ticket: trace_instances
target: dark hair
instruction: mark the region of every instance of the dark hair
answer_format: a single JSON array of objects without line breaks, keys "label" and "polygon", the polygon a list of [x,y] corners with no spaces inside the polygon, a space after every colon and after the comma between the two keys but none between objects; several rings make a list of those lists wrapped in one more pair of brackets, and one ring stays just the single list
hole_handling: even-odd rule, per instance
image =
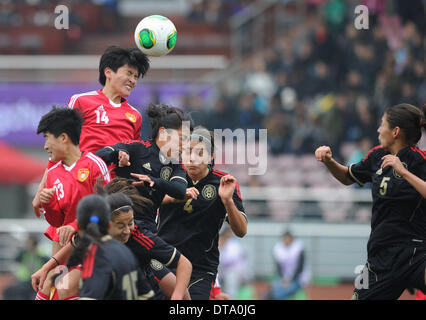
[{"label": "dark hair", "polygon": [[67,263],[67,267],[72,267],[82,263],[87,253],[87,251],[91,244],[101,245],[101,238],[108,234],[108,226],[110,221],[111,213],[110,207],[105,198],[97,194],[91,194],[81,199],[77,207],[77,218],[79,229],[84,231],[83,235],[79,240],[77,247],[72,252]]},{"label": "dark hair", "polygon": [[192,131],[193,127],[193,122],[191,117],[189,114],[178,108],[164,104],[153,104],[151,103],[148,107],[146,112],[150,120],[151,130],[152,128],[151,136],[153,140],[157,137],[159,128],[163,127],[167,129],[178,129],[182,127],[184,121],[189,121],[190,126],[189,130]]},{"label": "dark hair", "polygon": [[[196,126],[193,130],[191,134],[191,141],[196,141],[203,142],[210,156],[215,154],[215,148],[214,143],[215,137],[213,132],[202,126]],[[211,167],[214,167],[214,157],[213,157],[211,165]]]},{"label": "dark hair", "polygon": [[117,178],[112,179],[109,183],[105,185],[105,190],[107,194],[123,193],[125,195],[130,199],[133,204],[132,206],[135,214],[135,216],[142,215],[145,211],[153,209],[153,202],[145,197],[141,196],[137,188],[132,184],[134,180],[119,177],[115,177]]},{"label": "dark hair", "polygon": [[138,71],[138,76],[144,76],[150,67],[150,63],[148,57],[137,48],[128,48],[126,49],[115,46],[109,46],[105,51],[100,60],[99,67],[99,81],[104,87],[106,82],[105,70],[107,67],[116,72],[121,67],[127,64],[128,66],[135,67]]},{"label": "dark hair", "polygon": [[421,129],[422,127],[426,129],[425,115],[426,109],[426,105],[424,105],[422,110],[410,104],[404,103],[400,103],[402,104],[395,105],[385,110],[386,118],[390,128],[392,129],[398,126],[404,134],[406,142],[410,145],[416,145],[420,139],[422,135]]},{"label": "dark hair", "polygon": [[132,200],[122,192],[116,192],[118,193],[113,193],[106,196],[106,199],[110,207],[111,211],[111,218],[113,218],[118,215],[122,212],[128,212],[132,210],[133,204]]},{"label": "dark hair", "polygon": [[47,113],[48,114],[43,115],[39,122],[37,130],[37,134],[44,133],[48,132],[52,134],[57,138],[63,133],[67,134],[74,145],[78,145],[80,138],[82,125],[84,120],[79,112],[73,109],[53,106],[52,110]]}]

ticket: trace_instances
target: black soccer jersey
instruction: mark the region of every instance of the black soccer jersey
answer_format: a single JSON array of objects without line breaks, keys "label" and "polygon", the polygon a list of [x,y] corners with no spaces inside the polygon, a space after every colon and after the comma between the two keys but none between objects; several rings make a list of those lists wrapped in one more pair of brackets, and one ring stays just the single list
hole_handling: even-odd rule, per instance
[{"label": "black soccer jersey", "polygon": [[106,147],[97,151],[96,155],[100,156],[107,164],[118,163],[118,151],[124,151],[129,154],[131,166],[125,167],[119,167],[115,168],[117,176],[127,178],[134,179],[129,173],[134,173],[148,175],[155,183],[153,189],[146,185],[137,187],[141,195],[153,201],[154,207],[150,210],[146,210],[140,215],[135,215],[135,218],[143,221],[145,227],[156,233],[157,229],[155,221],[158,207],[160,206],[165,195],[168,194],[172,197],[182,199],[184,198],[187,184],[185,171],[182,165],[164,156],[154,141],[140,141],[134,141],[122,142],[112,146]]},{"label": "black soccer jersey", "polygon": [[[371,182],[371,187],[373,203],[372,209],[371,230],[370,238],[368,244],[368,252],[369,256],[375,253],[380,247],[401,244],[405,242],[426,239],[426,204],[422,195],[404,179],[396,173],[392,167],[381,168],[382,161],[382,157],[388,154],[381,146],[377,146],[370,151],[362,161],[349,167],[349,175],[356,182],[362,186],[365,182]],[[405,167],[412,173],[426,181],[426,153],[415,147],[407,147],[399,151],[397,155]]]},{"label": "black soccer jersey", "polygon": [[[158,235],[168,243],[174,246],[191,261],[194,270],[204,271],[216,273],[219,262],[218,240],[219,232],[226,217],[226,211],[218,192],[221,177],[225,175],[225,173],[212,169],[206,177],[195,183],[188,177],[188,187],[194,187],[198,189],[199,195],[197,199],[189,199],[187,202],[166,204],[161,206],[159,212],[158,225],[159,231]],[[238,183],[233,195],[234,204],[245,215],[239,188]]]},{"label": "black soccer jersey", "polygon": [[148,281],[151,287],[154,291],[155,295],[149,298],[156,300],[165,298],[159,286],[152,269],[154,267],[158,269],[163,269],[165,265],[166,267],[176,268],[181,255],[181,253],[174,247],[167,243],[158,236],[154,234],[149,230],[143,227],[143,223],[141,221],[135,220],[135,227],[126,245],[133,253],[137,259],[140,267]]},{"label": "black soccer jersey", "polygon": [[148,230],[143,228],[140,221],[135,220],[135,227],[126,245],[134,254],[138,260],[140,267],[146,270],[150,263],[151,259],[159,260],[164,266],[175,268],[180,257],[180,252],[162,239]]},{"label": "black soccer jersey", "polygon": [[138,295],[138,283],[139,271],[137,263],[131,251],[121,243],[113,239],[109,236],[105,236],[101,245],[94,244],[89,247],[88,252],[82,266],[80,296],[83,299],[120,300],[128,300],[137,299]]}]

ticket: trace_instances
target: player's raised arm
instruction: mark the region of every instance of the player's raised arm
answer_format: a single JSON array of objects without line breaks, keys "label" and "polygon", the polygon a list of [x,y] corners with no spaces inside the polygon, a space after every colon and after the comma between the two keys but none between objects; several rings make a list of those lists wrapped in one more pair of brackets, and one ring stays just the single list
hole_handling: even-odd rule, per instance
[{"label": "player's raised arm", "polygon": [[317,148],[315,152],[315,156],[317,160],[323,163],[334,177],[344,185],[350,185],[355,182],[348,176],[349,171],[348,167],[345,166],[337,162],[332,156],[331,150],[329,146],[322,146]]},{"label": "player's raised arm", "polygon": [[119,167],[130,166],[130,152],[128,149],[128,145],[127,145],[123,143],[117,143],[116,145],[110,146],[105,147],[97,151],[95,154],[96,155],[103,159],[107,165],[114,163],[118,165]]},{"label": "player's raised arm", "polygon": [[237,207],[234,202],[233,196],[237,185],[237,179],[231,175],[225,175],[220,180],[220,184],[218,192],[224,206],[226,210],[227,214],[228,221],[234,234],[240,237],[244,237],[247,232],[247,220],[245,216]]}]

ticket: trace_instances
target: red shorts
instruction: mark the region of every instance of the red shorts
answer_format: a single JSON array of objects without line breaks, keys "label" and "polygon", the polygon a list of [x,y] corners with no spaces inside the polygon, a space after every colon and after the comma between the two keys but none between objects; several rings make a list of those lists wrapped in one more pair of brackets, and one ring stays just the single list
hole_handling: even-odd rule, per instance
[{"label": "red shorts", "polygon": [[49,225],[49,227],[45,230],[44,235],[49,239],[53,241],[59,242],[59,234],[57,232],[57,228],[53,227],[54,226]]},{"label": "red shorts", "polygon": [[421,291],[422,290],[417,290],[417,291],[416,295],[415,300],[426,300],[426,294]]}]

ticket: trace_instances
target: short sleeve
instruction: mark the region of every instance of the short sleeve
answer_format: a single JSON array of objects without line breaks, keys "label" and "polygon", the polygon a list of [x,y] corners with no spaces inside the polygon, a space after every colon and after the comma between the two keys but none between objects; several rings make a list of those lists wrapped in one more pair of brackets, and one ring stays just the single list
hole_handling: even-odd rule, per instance
[{"label": "short sleeve", "polygon": [[379,151],[379,146],[370,150],[364,159],[359,162],[355,164],[352,164],[348,167],[349,171],[349,177],[355,182],[362,186],[367,183],[372,181],[372,176],[374,172],[373,166],[374,160],[378,155]]}]

